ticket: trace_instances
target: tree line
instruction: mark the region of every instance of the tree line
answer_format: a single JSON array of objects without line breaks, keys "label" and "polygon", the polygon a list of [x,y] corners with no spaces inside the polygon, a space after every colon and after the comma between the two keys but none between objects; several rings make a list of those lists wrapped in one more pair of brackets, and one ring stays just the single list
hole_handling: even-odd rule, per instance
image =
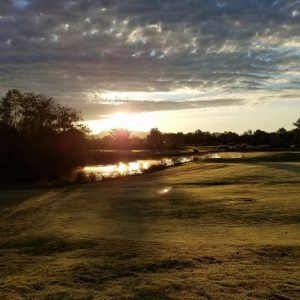
[{"label": "tree line", "polygon": [[260,130],[252,131],[250,130],[240,135],[234,132],[214,133],[204,132],[200,130],[190,133],[162,133],[156,128],[151,129],[146,138],[140,138],[133,135],[127,129],[112,129],[109,136],[102,138],[93,137],[84,125],[80,112],[72,108],[58,104],[54,99],[41,94],[27,93],[14,89],[7,92],[0,102],[0,182],[51,181],[60,179],[69,175],[73,169],[86,163],[90,150],[109,149],[150,149],[154,150],[175,149],[183,145],[205,145],[222,147],[233,145],[242,147],[263,145],[270,147],[300,147],[300,119],[294,123],[295,128],[289,131],[283,128],[271,133]]},{"label": "tree line", "polygon": [[110,135],[100,138],[94,138],[91,142],[91,147],[94,149],[151,149],[155,150],[168,149],[176,149],[181,146],[186,145],[209,146],[217,146],[225,149],[234,146],[238,148],[246,148],[250,146],[263,146],[275,148],[281,148],[300,147],[300,118],[293,124],[295,128],[291,130],[287,130],[284,128],[280,128],[275,132],[268,132],[261,130],[248,130],[242,134],[238,134],[234,132],[212,133],[199,130],[185,134],[181,132],[175,133],[163,133],[157,128],[152,128],[146,138],[139,138],[131,134],[131,132],[125,129],[115,129],[111,130]]}]

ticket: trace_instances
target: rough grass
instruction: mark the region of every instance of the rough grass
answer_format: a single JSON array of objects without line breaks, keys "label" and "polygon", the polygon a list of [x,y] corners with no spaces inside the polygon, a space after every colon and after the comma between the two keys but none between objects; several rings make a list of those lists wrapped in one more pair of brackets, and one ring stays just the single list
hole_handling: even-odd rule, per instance
[{"label": "rough grass", "polygon": [[95,183],[55,189],[12,189],[0,191],[0,299],[300,299],[300,236],[299,232],[300,210],[299,196],[300,192],[300,178],[298,156],[291,154],[281,154],[279,160],[265,155],[257,161],[247,159],[206,162],[195,162],[149,174],[99,183]]}]

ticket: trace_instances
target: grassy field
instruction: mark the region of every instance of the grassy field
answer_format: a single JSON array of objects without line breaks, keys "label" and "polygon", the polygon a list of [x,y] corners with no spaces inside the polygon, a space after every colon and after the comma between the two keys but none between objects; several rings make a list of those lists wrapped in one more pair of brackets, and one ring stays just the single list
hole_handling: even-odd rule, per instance
[{"label": "grassy field", "polygon": [[222,160],[194,162],[153,173],[104,182],[49,189],[8,189],[0,191],[0,299],[300,299],[300,172],[299,153],[271,158]]}]

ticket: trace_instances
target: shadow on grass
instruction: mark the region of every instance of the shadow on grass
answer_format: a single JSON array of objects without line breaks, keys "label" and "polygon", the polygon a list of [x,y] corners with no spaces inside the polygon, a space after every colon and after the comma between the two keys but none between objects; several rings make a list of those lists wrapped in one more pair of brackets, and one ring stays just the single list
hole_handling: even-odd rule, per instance
[{"label": "shadow on grass", "polygon": [[296,165],[283,163],[277,162],[270,162],[272,163],[267,162],[265,163],[261,162],[257,164],[275,169],[280,170],[288,171],[296,173],[300,173],[300,165]]},{"label": "shadow on grass", "polygon": [[205,256],[203,257],[198,257],[191,259],[169,259],[146,262],[131,260],[125,262],[123,261],[106,261],[104,264],[100,263],[90,263],[79,265],[74,268],[74,277],[75,281],[84,282],[84,283],[101,284],[111,281],[117,280],[126,277],[138,277],[144,274],[154,274],[184,270],[189,269],[196,269],[201,268],[205,265],[218,264],[222,264],[222,261],[216,258],[209,256]]},{"label": "shadow on grass", "polygon": [[167,288],[144,288],[146,289],[137,290],[133,299],[136,300],[167,300],[174,299],[169,296],[168,297],[169,291],[165,289]]},{"label": "shadow on grass", "polygon": [[3,188],[0,192],[0,210],[4,208],[13,206],[21,203],[33,197],[39,196],[43,194],[48,192],[47,190],[43,189],[18,189],[14,188],[14,189],[7,188]]},{"label": "shadow on grass", "polygon": [[298,246],[265,246],[257,248],[251,250],[251,251],[258,259],[263,260],[274,260],[288,258],[299,258],[300,256],[300,247]]},{"label": "shadow on grass", "polygon": [[10,240],[4,243],[0,244],[0,249],[5,250],[16,250],[19,252],[30,255],[50,255],[56,253],[60,253],[78,250],[81,249],[90,249],[98,245],[93,241],[88,240],[76,241],[68,241],[61,238],[55,237],[48,237],[50,236],[43,237],[38,236],[34,237],[21,237]]}]

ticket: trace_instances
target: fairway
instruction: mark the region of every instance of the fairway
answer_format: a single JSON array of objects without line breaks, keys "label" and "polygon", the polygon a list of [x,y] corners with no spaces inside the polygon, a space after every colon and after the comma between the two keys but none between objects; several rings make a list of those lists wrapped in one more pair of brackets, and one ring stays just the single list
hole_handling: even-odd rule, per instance
[{"label": "fairway", "polygon": [[258,299],[300,299],[300,164],[298,159],[293,159],[293,154],[277,161],[261,158],[256,161],[243,159],[192,162],[153,173],[87,184],[45,189],[7,189],[0,192],[0,299]]}]

